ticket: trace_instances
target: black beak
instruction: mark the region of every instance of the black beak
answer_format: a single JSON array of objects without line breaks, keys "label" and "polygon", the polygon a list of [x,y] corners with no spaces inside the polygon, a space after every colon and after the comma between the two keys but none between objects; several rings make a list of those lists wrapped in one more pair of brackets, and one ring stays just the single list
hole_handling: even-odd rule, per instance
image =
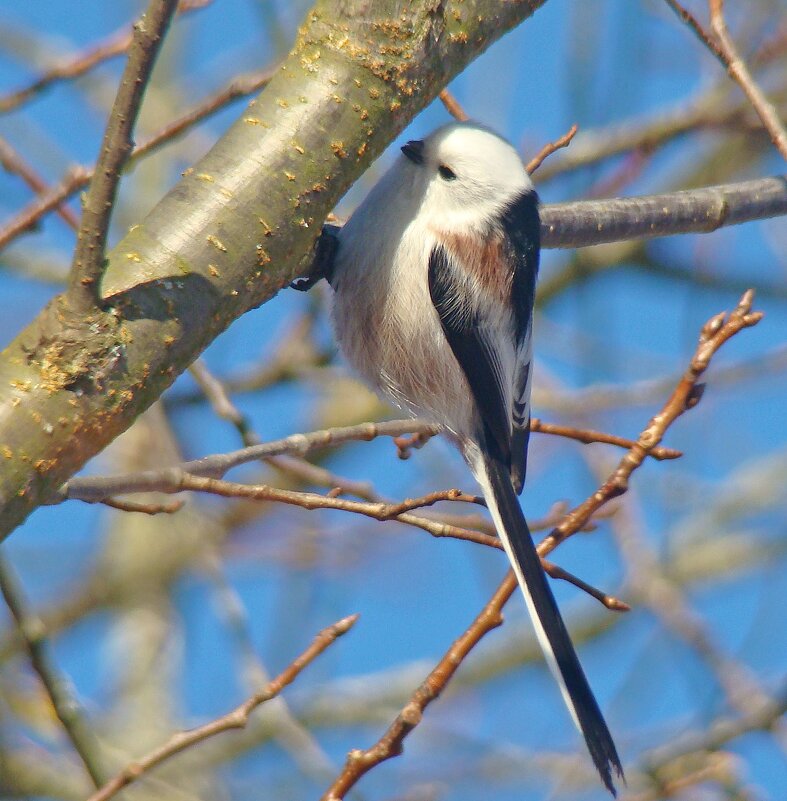
[{"label": "black beak", "polygon": [[411,140],[401,147],[401,149],[405,156],[414,163],[420,165],[424,163],[424,144],[423,140]]}]

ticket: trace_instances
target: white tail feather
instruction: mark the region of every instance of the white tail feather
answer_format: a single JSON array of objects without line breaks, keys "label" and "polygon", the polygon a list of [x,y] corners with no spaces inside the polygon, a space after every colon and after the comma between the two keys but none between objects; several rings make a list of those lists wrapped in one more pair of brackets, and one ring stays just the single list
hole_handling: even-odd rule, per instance
[{"label": "white tail feather", "polygon": [[557,682],[566,705],[578,731],[582,734],[583,732],[578,715],[548,638],[536,608],[528,586],[513,550],[509,536],[502,519],[483,457],[479,456],[471,463],[471,468],[481,488],[497,532],[516,576],[526,604],[538,641],[550,670]]}]

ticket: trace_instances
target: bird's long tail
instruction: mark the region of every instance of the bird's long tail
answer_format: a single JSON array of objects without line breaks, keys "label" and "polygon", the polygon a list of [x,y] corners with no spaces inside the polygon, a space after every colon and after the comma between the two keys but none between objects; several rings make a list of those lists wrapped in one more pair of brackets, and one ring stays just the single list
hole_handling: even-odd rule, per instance
[{"label": "bird's long tail", "polygon": [[481,486],[499,536],[515,572],[540,644],[550,668],[560,687],[567,706],[579,730],[586,742],[588,750],[604,784],[614,796],[616,791],[612,778],[612,770],[622,779],[623,775],[622,767],[611,735],[581,666],[544,573],[525,518],[512,485],[509,469],[493,454],[482,454],[471,460],[471,466]]}]

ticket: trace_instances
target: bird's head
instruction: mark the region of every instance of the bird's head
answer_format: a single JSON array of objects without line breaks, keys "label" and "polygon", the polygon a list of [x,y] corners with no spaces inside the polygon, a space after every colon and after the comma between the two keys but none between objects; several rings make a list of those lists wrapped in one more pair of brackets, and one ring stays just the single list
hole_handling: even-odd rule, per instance
[{"label": "bird's head", "polygon": [[434,219],[436,225],[482,227],[521,193],[533,186],[519,155],[511,144],[485,127],[475,124],[455,123],[439,128],[423,140],[412,140],[402,147],[401,169],[408,171],[423,190],[423,201],[418,213]]}]

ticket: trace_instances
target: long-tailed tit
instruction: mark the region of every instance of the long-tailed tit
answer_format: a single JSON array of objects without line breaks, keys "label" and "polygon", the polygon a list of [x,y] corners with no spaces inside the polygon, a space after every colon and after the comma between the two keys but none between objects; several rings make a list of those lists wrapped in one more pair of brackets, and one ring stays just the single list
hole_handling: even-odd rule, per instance
[{"label": "long-tailed tit", "polygon": [[483,126],[453,123],[402,147],[402,154],[341,229],[329,279],[335,293],[333,316],[338,340],[348,361],[378,393],[412,413],[436,421],[459,448],[478,481],[526,601],[538,639],[568,707],[606,787],[615,794],[611,771],[623,775],[613,740],[582,669],[545,576],[517,496],[524,482],[529,431],[532,366],[532,316],[540,243],[538,198],[515,148]]}]

